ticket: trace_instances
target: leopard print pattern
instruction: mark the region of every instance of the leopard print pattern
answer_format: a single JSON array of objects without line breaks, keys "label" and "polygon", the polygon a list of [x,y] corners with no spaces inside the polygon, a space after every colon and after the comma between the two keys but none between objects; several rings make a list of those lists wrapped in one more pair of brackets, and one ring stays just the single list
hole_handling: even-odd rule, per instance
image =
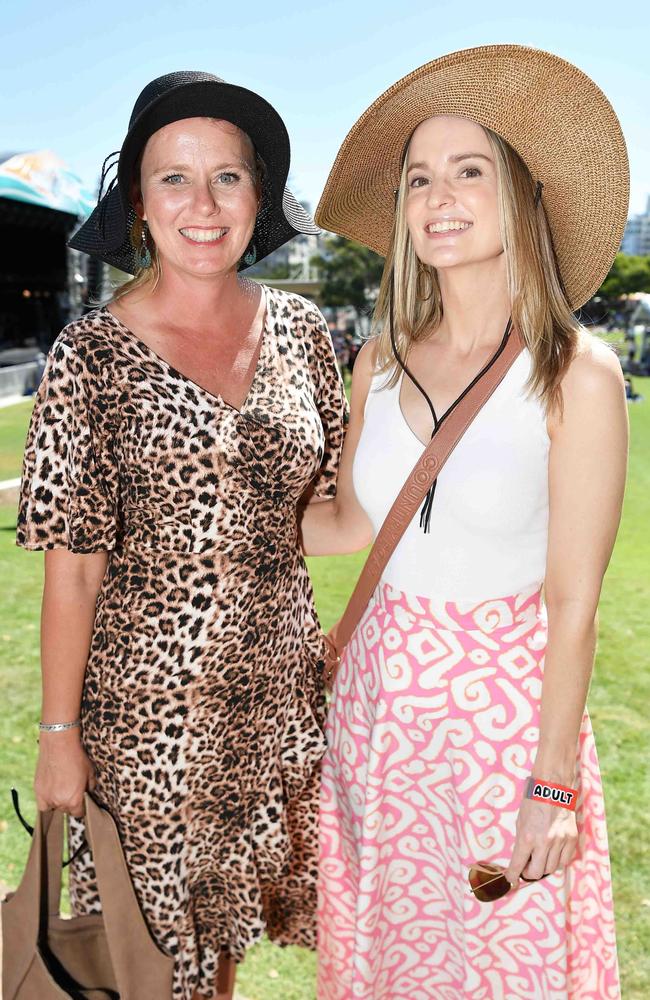
[{"label": "leopard print pattern", "polygon": [[[248,397],[239,411],[195,384],[155,354],[104,307],[67,326],[52,347],[32,418],[25,454],[17,541],[28,550],[66,547],[77,554],[108,550],[108,566],[98,599],[82,700],[83,743],[97,773],[97,798],[116,819],[130,873],[145,919],[159,947],[175,958],[174,1000],[189,1000],[195,990],[214,998],[216,966],[222,951],[238,961],[264,931],[277,943],[315,946],[319,762],[325,749],[322,645],[309,579],[298,543],[297,504],[307,496],[334,497],[346,412],[345,397],[326,324],[311,302],[268,287],[261,352]],[[86,852],[74,866],[70,890],[75,914],[96,912],[101,909],[91,860]],[[74,824],[73,849],[81,834]]]}]

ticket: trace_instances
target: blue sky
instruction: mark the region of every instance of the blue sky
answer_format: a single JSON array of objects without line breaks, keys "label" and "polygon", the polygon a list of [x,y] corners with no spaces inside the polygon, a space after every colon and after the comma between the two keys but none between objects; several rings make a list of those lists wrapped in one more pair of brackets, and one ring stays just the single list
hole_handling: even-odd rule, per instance
[{"label": "blue sky", "polygon": [[90,0],[25,0],[4,5],[0,49],[0,152],[50,148],[59,154],[94,190],[103,156],[120,147],[133,104],[141,88],[155,76],[177,69],[204,69],[260,92],[275,105],[287,124],[292,141],[292,186],[296,194],[315,205],[340,143],[359,114],[390,84],[419,65],[444,53],[475,45],[512,41],[547,49],[577,64],[602,87],[619,115],[629,147],[632,179],[631,212],[643,211],[650,188],[650,117],[649,112],[650,4],[639,2],[616,3],[552,0],[539,3],[464,0],[410,3],[403,0],[334,0],[328,3],[261,3],[256,0],[153,0],[117,0],[103,5]]}]

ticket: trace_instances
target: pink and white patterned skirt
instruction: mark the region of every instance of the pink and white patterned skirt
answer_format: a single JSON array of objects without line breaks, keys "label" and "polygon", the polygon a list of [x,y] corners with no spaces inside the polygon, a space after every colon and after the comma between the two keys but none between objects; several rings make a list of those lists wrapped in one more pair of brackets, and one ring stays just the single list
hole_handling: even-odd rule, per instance
[{"label": "pink and white patterned skirt", "polygon": [[492,903],[479,903],[470,892],[466,874],[474,861],[508,864],[513,847],[518,810],[537,746],[546,625],[538,589],[468,607],[416,598],[381,585],[349,645],[336,681],[328,722],[329,749],[323,765],[319,902],[318,1000],[617,1000],[620,996],[604,803],[595,745],[587,713],[582,723],[579,745],[578,852],[568,868]]}]

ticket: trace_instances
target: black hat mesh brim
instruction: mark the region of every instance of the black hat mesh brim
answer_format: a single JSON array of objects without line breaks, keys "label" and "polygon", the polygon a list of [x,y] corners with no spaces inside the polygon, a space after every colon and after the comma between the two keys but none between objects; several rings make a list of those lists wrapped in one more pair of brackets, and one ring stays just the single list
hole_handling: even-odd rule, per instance
[{"label": "black hat mesh brim", "polygon": [[[125,227],[123,207],[117,187],[111,191],[93,211],[87,220],[74,234],[69,241],[69,246],[99,259],[127,273],[135,274],[138,268],[135,249],[131,242],[130,235],[136,216],[134,210],[130,207]],[[309,214],[297,200],[289,189],[285,187],[282,205],[276,204],[269,189],[265,189],[251,242],[255,247],[257,263],[296,236],[302,234],[317,234],[321,232]],[[244,270],[248,266],[242,259],[238,270]],[[127,237],[122,237],[126,229]]]},{"label": "black hat mesh brim", "polygon": [[[128,273],[135,273],[138,268],[131,235],[136,216],[129,200],[129,189],[137,158],[151,134],[168,124],[183,118],[207,116],[223,117],[237,125],[250,137],[266,168],[266,174],[263,180],[261,202],[251,243],[255,248],[256,263],[299,234],[318,234],[320,230],[285,185],[289,167],[289,140],[284,123],[273,107],[259,95],[208,74],[182,71],[161,77],[147,85],[136,103],[119,158],[116,181],[87,220],[68,242],[71,247],[98,258]],[[239,270],[248,266],[242,260]]]}]

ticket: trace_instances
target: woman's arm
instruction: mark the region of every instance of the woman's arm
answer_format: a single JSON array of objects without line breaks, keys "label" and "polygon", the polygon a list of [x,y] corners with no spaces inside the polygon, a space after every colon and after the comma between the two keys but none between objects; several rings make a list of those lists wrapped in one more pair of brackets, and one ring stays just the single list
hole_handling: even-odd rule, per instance
[{"label": "woman's arm", "polygon": [[[550,420],[549,496],[550,514],[545,596],[548,615],[548,644],[543,677],[539,742],[533,776],[575,788],[578,738],[592,670],[596,641],[597,608],[603,578],[611,555],[621,515],[627,459],[628,422],[624,383],[619,361],[604,344],[587,337],[563,382],[564,415]],[[574,854],[577,836],[575,814],[555,806],[524,800],[519,813],[517,839],[508,874],[514,884],[522,871],[532,879],[565,866]]]},{"label": "woman's arm", "polygon": [[352,466],[363,424],[365,405],[372,377],[375,345],[371,340],[363,346],[356,360],[353,373],[350,407],[350,418],[340,462],[337,483],[336,499],[323,501],[314,500],[299,510],[299,523],[303,552],[307,555],[329,555],[347,553],[365,548],[372,539],[372,524],[356,498],[352,476]]},{"label": "woman's arm", "polygon": [[[42,607],[41,630],[42,688],[42,722],[47,723],[71,722],[79,717],[83,684],[95,615],[95,604],[107,564],[107,553],[77,554],[64,549],[54,549],[45,553],[45,579]],[[34,785],[39,810],[56,807],[76,816],[83,815],[83,794],[94,782],[92,767],[83,749],[80,728],[62,732],[40,733],[39,752]]]}]

